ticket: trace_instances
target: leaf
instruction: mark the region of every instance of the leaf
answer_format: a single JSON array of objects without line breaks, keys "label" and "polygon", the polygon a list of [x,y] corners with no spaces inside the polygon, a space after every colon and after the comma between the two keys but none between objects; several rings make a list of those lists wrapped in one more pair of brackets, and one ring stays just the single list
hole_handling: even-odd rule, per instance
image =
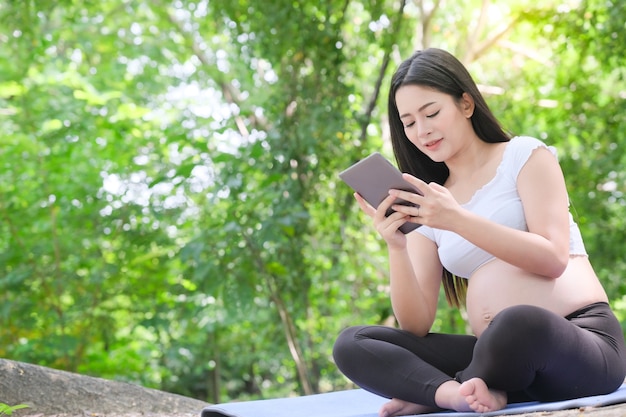
[{"label": "leaf", "polygon": [[61,129],[63,125],[62,121],[58,119],[52,119],[50,120],[46,120],[42,125],[41,132],[42,134],[49,133],[49,132]]},{"label": "leaf", "polygon": [[102,106],[106,104],[109,100],[122,97],[122,93],[118,92],[99,93],[94,88],[89,88],[84,90],[74,90],[74,97],[79,100],[85,100],[89,105],[98,106]]},{"label": "leaf", "polygon": [[14,411],[21,409],[27,408],[30,406],[23,404],[12,406],[2,403],[0,403],[0,415],[4,414],[7,415],[12,415]]},{"label": "leaf", "polygon": [[0,98],[10,98],[23,95],[26,91],[26,86],[21,85],[14,81],[9,81],[11,82],[0,83]]}]

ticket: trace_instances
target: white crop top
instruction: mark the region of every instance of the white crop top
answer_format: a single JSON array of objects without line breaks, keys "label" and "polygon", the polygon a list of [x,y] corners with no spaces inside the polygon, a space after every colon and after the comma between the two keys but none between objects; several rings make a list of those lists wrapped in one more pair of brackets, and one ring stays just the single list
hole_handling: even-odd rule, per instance
[{"label": "white crop top", "polygon": [[[513,138],[507,144],[494,178],[481,188],[475,192],[470,201],[462,205],[467,210],[500,224],[524,231],[528,231],[521,200],[517,190],[517,177],[535,149],[539,147],[547,148],[556,156],[556,151],[554,147],[548,146],[541,141],[531,137],[521,136]],[[468,278],[481,266],[494,259],[493,255],[481,249],[453,232],[423,226],[415,230],[436,243],[441,263],[451,273],[463,278]],[[579,229],[570,212],[570,255],[587,255]]]}]

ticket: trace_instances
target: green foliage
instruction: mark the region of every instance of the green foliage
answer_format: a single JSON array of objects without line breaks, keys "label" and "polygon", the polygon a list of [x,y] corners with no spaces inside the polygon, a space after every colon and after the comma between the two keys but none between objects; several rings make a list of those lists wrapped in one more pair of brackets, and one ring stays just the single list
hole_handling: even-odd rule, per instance
[{"label": "green foliage", "polygon": [[3,415],[12,415],[14,411],[21,409],[28,408],[28,406],[24,404],[23,404],[12,406],[2,403],[0,403],[0,416]]},{"label": "green foliage", "polygon": [[[2,129],[0,166],[0,356],[159,388],[213,402],[323,391],[351,386],[336,370],[330,354],[335,335],[345,326],[360,323],[391,323],[385,249],[336,173],[374,150],[390,151],[385,131],[386,85],[395,66],[416,47],[445,47],[462,57],[485,90],[490,103],[508,130],[541,138],[558,147],[576,218],[580,223],[594,264],[622,317],[626,264],[623,259],[624,211],[625,81],[623,64],[626,11],[621,3],[589,0],[572,9],[561,4],[506,1],[482,10],[478,1],[427,8],[421,2],[395,1],[156,1],[133,0],[79,4],[75,2],[5,2],[0,5],[0,125]],[[465,331],[460,314],[442,306],[434,331]]]}]

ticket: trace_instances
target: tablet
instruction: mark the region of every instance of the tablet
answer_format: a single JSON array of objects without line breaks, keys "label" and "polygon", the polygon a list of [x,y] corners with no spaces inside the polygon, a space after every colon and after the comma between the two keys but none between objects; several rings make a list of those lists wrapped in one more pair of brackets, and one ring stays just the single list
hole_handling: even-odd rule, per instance
[{"label": "tablet", "polygon": [[[363,159],[340,173],[339,177],[366,200],[372,207],[378,207],[383,200],[389,196],[388,191],[391,189],[397,189],[422,194],[416,187],[404,179],[401,172],[389,161],[384,157],[380,153],[376,152]],[[406,222],[398,229],[405,234],[420,226],[418,223]],[[400,204],[416,206],[417,205],[398,198],[393,204]],[[395,210],[389,209],[386,215],[390,215]]]}]

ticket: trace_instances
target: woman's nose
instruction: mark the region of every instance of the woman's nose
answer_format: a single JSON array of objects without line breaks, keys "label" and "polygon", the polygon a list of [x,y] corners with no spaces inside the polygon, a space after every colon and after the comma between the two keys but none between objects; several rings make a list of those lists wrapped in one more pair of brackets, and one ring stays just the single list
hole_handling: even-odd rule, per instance
[{"label": "woman's nose", "polygon": [[430,134],[432,132],[432,128],[428,122],[423,121],[419,123],[416,123],[417,127],[417,130],[418,138],[422,139],[423,138],[427,138]]}]

